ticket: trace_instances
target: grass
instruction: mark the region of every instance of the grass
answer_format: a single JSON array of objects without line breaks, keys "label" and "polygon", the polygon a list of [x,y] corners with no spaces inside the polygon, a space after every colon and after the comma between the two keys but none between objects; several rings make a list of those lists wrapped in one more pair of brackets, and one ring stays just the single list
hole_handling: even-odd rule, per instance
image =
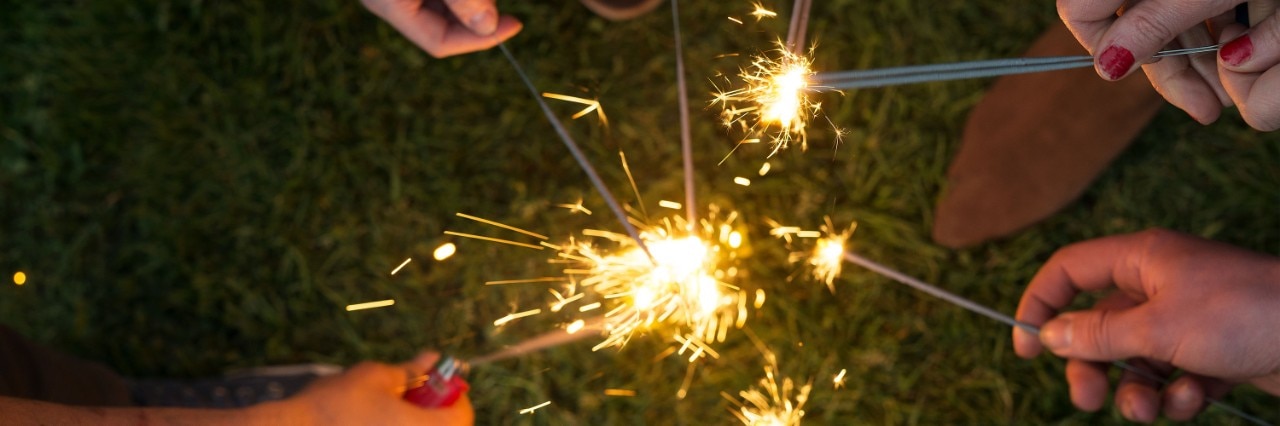
[{"label": "grass", "polygon": [[[527,318],[495,331],[489,323],[514,308],[540,303],[545,294],[535,286],[485,288],[482,281],[540,274],[548,269],[537,252],[466,241],[448,262],[428,261],[445,229],[480,230],[452,214],[466,211],[563,238],[586,226],[614,229],[614,222],[497,51],[441,60],[430,59],[351,0],[301,2],[24,2],[0,19],[0,272],[26,271],[26,286],[0,285],[0,320],[39,341],[111,365],[127,375],[193,377],[264,364],[404,359],[425,346],[467,355],[486,352],[556,325],[550,319]],[[1091,415],[1071,408],[1058,359],[1021,360],[1012,354],[1008,329],[850,266],[830,295],[823,285],[799,278],[763,220],[816,225],[828,214],[839,223],[860,222],[854,245],[865,255],[1010,313],[1026,281],[1056,248],[1076,240],[1161,226],[1280,254],[1280,146],[1275,135],[1251,132],[1233,112],[1214,125],[1201,127],[1169,107],[1077,204],[1017,236],[959,252],[933,245],[928,238],[933,209],[968,108],[978,100],[987,81],[963,81],[857,92],[823,99],[831,119],[851,131],[837,150],[825,128],[811,132],[813,149],[784,151],[772,160],[773,172],[744,189],[731,180],[754,173],[767,151],[750,146],[716,166],[736,139],[717,126],[715,111],[695,108],[693,116],[700,200],[740,211],[750,227],[749,287],[767,289],[770,299],[748,326],[779,355],[784,374],[816,382],[807,418],[815,424],[1123,423],[1113,407]],[[624,24],[605,22],[578,6],[504,2],[502,7],[528,24],[510,45],[542,90],[602,98],[613,125],[607,130],[588,119],[568,123],[615,192],[629,193],[615,153],[625,150],[646,201],[681,198],[670,22],[667,9]],[[687,363],[678,359],[652,360],[666,345],[643,337],[619,352],[590,352],[586,343],[563,347],[477,370],[472,394],[481,424],[704,424],[729,422],[728,405],[717,392],[745,389],[762,375],[763,359],[743,333],[734,333],[717,360],[698,369],[688,398],[675,398]],[[810,34],[818,43],[818,69],[845,69],[1017,55],[1055,18],[1052,2],[829,1],[815,5]],[[735,70],[741,58],[716,58],[720,53],[764,50],[786,24],[781,19],[739,26],[725,19],[751,10],[746,1],[682,3],[691,94],[696,103],[709,96],[711,75]],[[1242,388],[1227,400],[1248,411],[1280,422],[1274,398]],[[348,313],[346,303],[395,298],[394,308]],[[597,214],[572,216],[552,205],[580,198]],[[1212,409],[1198,420],[1209,425],[1239,422]],[[635,398],[604,397],[605,388],[637,389]],[[829,378],[847,367],[847,388],[832,390]],[[548,400],[553,404],[530,416],[515,411]],[[393,278],[386,274],[408,256],[416,260]],[[555,104],[565,118],[576,107]]]}]

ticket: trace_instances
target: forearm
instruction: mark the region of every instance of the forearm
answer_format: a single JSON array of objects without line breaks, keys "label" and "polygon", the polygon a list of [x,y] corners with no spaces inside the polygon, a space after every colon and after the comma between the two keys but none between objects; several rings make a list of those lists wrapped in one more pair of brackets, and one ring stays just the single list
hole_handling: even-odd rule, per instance
[{"label": "forearm", "polygon": [[298,410],[290,402],[279,402],[263,404],[243,409],[195,409],[173,408],[144,408],[140,407],[122,408],[83,407],[4,397],[0,397],[0,412],[5,413],[6,424],[21,425],[224,425],[245,426],[307,424],[303,410]]}]

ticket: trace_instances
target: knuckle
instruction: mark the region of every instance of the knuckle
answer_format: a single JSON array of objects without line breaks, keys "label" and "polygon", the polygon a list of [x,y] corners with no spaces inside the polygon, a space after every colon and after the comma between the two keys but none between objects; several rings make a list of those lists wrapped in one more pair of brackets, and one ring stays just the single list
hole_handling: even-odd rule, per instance
[{"label": "knuckle", "polygon": [[1171,21],[1149,8],[1135,10],[1124,15],[1124,19],[1129,27],[1133,37],[1139,42],[1148,43],[1158,46],[1163,45],[1177,35],[1177,31],[1172,28],[1166,23]]}]

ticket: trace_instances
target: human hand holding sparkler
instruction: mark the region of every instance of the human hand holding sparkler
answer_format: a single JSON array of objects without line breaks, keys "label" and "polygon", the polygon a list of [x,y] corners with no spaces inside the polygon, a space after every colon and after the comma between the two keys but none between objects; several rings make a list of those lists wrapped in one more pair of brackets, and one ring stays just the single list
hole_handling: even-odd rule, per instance
[{"label": "human hand holding sparkler", "polygon": [[434,57],[440,58],[488,49],[512,37],[522,29],[522,23],[510,16],[498,16],[495,0],[361,0],[367,9],[389,23],[407,38]]},{"label": "human hand holding sparkler", "polygon": [[[1235,58],[1248,57],[1253,46],[1245,47],[1240,43],[1224,45],[1217,60],[1206,55],[1168,58],[1149,64],[1153,54],[1173,42],[1189,47],[1213,44],[1220,38],[1222,42],[1230,42],[1244,31],[1236,28],[1231,35],[1224,29],[1236,19],[1235,7],[1243,2],[1239,0],[1192,1],[1176,0],[1146,0],[1142,1],[1108,0],[1102,1],[1058,0],[1058,8],[1061,16],[1078,40],[1094,55],[1098,74],[1109,80],[1119,80],[1141,66],[1157,90],[1171,103],[1185,111],[1199,122],[1207,124],[1217,120],[1223,106],[1239,105],[1254,128],[1270,130],[1280,127],[1280,112],[1275,112],[1266,120],[1257,119],[1248,105],[1276,104],[1274,98],[1264,101],[1247,97],[1251,83],[1243,91],[1225,89],[1221,76]],[[1268,35],[1261,40],[1276,40],[1268,34],[1276,33],[1275,0],[1254,0],[1248,2],[1250,24],[1261,25],[1258,32]],[[1266,59],[1258,58],[1248,71],[1256,73],[1276,65],[1280,58],[1278,54]]]},{"label": "human hand holding sparkler", "polygon": [[[1086,411],[1096,410],[1103,404],[1108,384],[1105,361],[1140,358],[1159,378],[1179,367],[1187,373],[1173,380],[1160,395],[1158,383],[1127,371],[1117,386],[1115,401],[1127,419],[1152,422],[1162,409],[1167,417],[1180,420],[1190,419],[1204,407],[1206,398],[1222,397],[1236,382],[1248,382],[1272,394],[1280,395],[1280,336],[1273,331],[1280,322],[1280,259],[1166,230],[1153,230],[1077,243],[1058,251],[1032,280],[1019,305],[1017,320],[1033,325],[1043,325],[1039,339],[1022,329],[1014,329],[1015,351],[1024,358],[1035,357],[1044,348],[1069,359],[1066,372],[1074,405]],[[1120,290],[1088,310],[1056,314],[1071,303],[1078,292],[1103,290],[1114,286]]]},{"label": "human hand holding sparkler", "polygon": [[293,413],[282,418],[302,424],[330,424],[339,425],[358,424],[469,425],[474,422],[474,413],[465,392],[450,403],[428,409],[400,398],[406,387],[406,379],[421,377],[435,365],[440,356],[432,352],[425,352],[407,362],[399,365],[392,365],[370,362],[361,363],[341,375],[323,379],[312,385],[297,396],[281,403],[285,413]]}]

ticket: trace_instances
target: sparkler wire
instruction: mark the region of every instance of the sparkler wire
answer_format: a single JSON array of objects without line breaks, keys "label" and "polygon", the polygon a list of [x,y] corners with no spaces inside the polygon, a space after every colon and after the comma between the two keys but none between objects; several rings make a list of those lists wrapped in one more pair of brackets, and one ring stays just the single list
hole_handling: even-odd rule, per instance
[{"label": "sparkler wire", "polygon": [[793,53],[799,55],[803,53],[810,12],[811,0],[795,0],[792,13],[785,47]]},{"label": "sparkler wire", "polygon": [[678,0],[672,0],[671,5],[676,59],[677,89],[677,95],[680,125],[684,179],[686,218],[691,227],[697,223],[697,207],[694,180],[694,171],[687,90],[682,44],[682,37],[680,28]]},{"label": "sparkler wire", "polygon": [[[844,260],[863,267],[900,283],[942,299],[973,312],[1022,330],[1036,336],[1040,335],[1040,329],[1033,325],[1018,321],[1014,318],[940,288],[907,275],[854,253],[846,251],[843,256]],[[1249,414],[1235,407],[1206,396],[1205,400],[1214,406],[1237,416],[1253,424],[1265,426],[1271,426],[1269,422]],[[1164,385],[1170,383],[1167,379],[1160,377],[1122,361],[1113,361],[1112,365],[1129,372]]]},{"label": "sparkler wire", "polygon": [[634,225],[629,222],[625,213],[616,199],[600,177],[593,166],[586,158],[584,154],[546,102],[541,98],[540,93],[511,52],[504,43],[497,45],[506,58],[513,67],[540,107],[549,122],[553,127],[578,164],[582,167],[593,185],[602,197],[626,232],[635,242],[640,249],[653,261],[653,257]]},{"label": "sparkler wire", "polygon": [[[812,88],[816,90],[836,90],[881,87],[895,85],[1020,74],[1052,71],[1093,66],[1094,61],[1090,55],[1022,58],[1011,58],[873,69],[818,73],[813,78]],[[1199,54],[1217,51],[1221,44],[1205,46],[1161,51],[1152,57],[1156,58]]]}]

